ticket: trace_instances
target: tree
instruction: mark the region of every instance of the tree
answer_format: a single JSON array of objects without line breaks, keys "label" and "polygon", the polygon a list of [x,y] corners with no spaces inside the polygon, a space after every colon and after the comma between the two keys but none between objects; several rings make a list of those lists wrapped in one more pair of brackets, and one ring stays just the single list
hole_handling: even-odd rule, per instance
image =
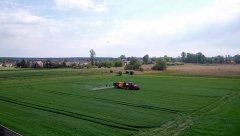
[{"label": "tree", "polygon": [[122,71],[119,71],[118,74],[118,76],[122,76]]},{"label": "tree", "polygon": [[155,61],[156,63],[157,58],[156,57],[152,57],[150,60],[150,62],[152,65]]},{"label": "tree", "polygon": [[168,62],[171,62],[172,61],[172,57],[168,57],[167,55],[164,55],[164,60]]},{"label": "tree", "polygon": [[206,58],[206,63],[210,64],[214,63],[214,57],[210,57]]},{"label": "tree", "polygon": [[136,70],[140,68],[141,64],[137,58],[133,57],[129,58],[130,63],[127,65],[126,65],[125,69],[132,70]]},{"label": "tree", "polygon": [[67,65],[67,59],[64,59],[63,63],[63,67],[66,67]]},{"label": "tree", "polygon": [[4,67],[6,67],[6,62],[4,61],[2,65]]},{"label": "tree", "polygon": [[25,59],[22,59],[21,62],[17,63],[17,67],[23,68],[27,68],[27,63]]},{"label": "tree", "polygon": [[198,54],[188,53],[187,52],[186,58],[184,58],[185,54],[183,52],[182,55],[182,60],[183,60],[187,63],[202,63],[202,64],[206,62],[206,57],[200,52],[196,53]]},{"label": "tree", "polygon": [[215,62],[219,64],[223,64],[224,62],[224,56],[218,55],[219,56],[215,57]]},{"label": "tree", "polygon": [[200,52],[198,53],[197,54],[197,63],[201,63],[201,64],[205,63],[206,57]]},{"label": "tree", "polygon": [[46,68],[52,68],[52,63],[50,59],[47,59],[44,66]]},{"label": "tree", "polygon": [[126,56],[124,55],[122,55],[119,57],[121,60],[126,59]]},{"label": "tree", "polygon": [[94,61],[96,54],[94,50],[92,48],[90,51],[90,55],[91,65],[94,65]]},{"label": "tree", "polygon": [[157,59],[156,64],[151,68],[154,70],[165,70],[167,65],[166,61],[163,59],[159,59],[161,58]]},{"label": "tree", "polygon": [[149,62],[149,55],[147,53],[143,58],[143,62],[144,64],[148,64]]},{"label": "tree", "polygon": [[240,64],[240,55],[235,55],[234,58],[235,63]]},{"label": "tree", "polygon": [[181,53],[182,62],[185,62],[186,58],[186,53],[184,52]]},{"label": "tree", "polygon": [[230,59],[233,58],[229,55],[225,55],[225,63],[231,63],[232,60]]},{"label": "tree", "polygon": [[115,61],[114,63],[114,67],[122,67],[123,65],[122,61],[118,60],[120,61]]}]

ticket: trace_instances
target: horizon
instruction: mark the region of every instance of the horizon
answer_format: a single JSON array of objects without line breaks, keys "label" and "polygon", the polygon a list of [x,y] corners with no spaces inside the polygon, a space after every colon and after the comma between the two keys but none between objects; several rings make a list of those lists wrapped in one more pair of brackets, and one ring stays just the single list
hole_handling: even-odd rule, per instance
[{"label": "horizon", "polygon": [[196,53],[201,52],[207,57],[231,55],[232,56],[240,54],[240,22],[240,0],[200,0],[196,1],[184,0],[177,1],[173,0],[168,1],[142,0],[134,0],[130,1],[126,0],[117,1],[109,0],[45,0],[41,1],[19,0],[3,0],[0,4],[0,57],[27,58],[66,58],[78,56],[89,57],[89,50],[94,49],[96,53],[96,57],[108,56],[114,58],[124,55],[128,57],[133,56],[142,57],[147,54],[151,57],[161,57],[165,55],[172,57],[179,57],[183,51],[187,53]]},{"label": "horizon", "polygon": [[[28,56],[24,57],[18,56],[8,57],[10,56],[3,56],[5,57],[0,56],[0,58],[12,58],[29,59],[33,58],[44,59],[48,58],[52,59],[57,58],[90,58],[90,56],[77,56],[61,57],[62,56],[58,57],[57,56],[55,57],[48,56],[46,57],[37,57],[39,56],[34,57]],[[127,56],[125,55],[126,58],[131,57],[139,58],[143,58],[144,56],[144,55],[148,55],[149,55],[149,58],[160,58],[165,56],[165,55],[157,56],[151,56],[149,54],[145,54],[143,55],[141,56]],[[97,55],[94,57],[99,58],[118,58],[122,55],[117,56],[118,57],[104,56],[97,56]],[[228,55],[230,54],[219,54],[215,56],[206,56],[204,53],[203,55],[208,58],[220,56],[226,57],[224,56]],[[178,56],[170,56],[166,55],[168,57],[177,58],[181,58],[181,54]],[[196,54],[200,52],[193,53],[187,52],[186,52],[184,53]],[[232,57],[236,56],[234,55],[239,55],[240,55],[240,54],[237,54],[233,55],[229,55]],[[125,54],[121,54],[123,55]]]}]

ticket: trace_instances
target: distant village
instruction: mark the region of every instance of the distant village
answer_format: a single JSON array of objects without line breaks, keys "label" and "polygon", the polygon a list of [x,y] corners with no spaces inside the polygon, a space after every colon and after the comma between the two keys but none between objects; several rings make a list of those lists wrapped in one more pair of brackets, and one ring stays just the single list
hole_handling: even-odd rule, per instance
[{"label": "distant village", "polygon": [[67,67],[76,68],[100,68],[121,67],[125,66],[125,69],[132,70],[142,70],[141,66],[144,64],[151,64],[156,65],[151,68],[157,70],[162,70],[166,68],[166,66],[177,65],[184,65],[184,63],[208,64],[240,64],[240,55],[231,56],[229,55],[222,56],[220,55],[213,57],[207,57],[200,52],[196,53],[188,53],[182,52],[180,57],[169,57],[165,55],[164,57],[151,57],[147,54],[142,57],[126,57],[124,54],[117,58],[105,57],[95,57],[96,53],[92,50],[90,50],[90,57],[84,57],[62,58],[12,58],[0,57],[0,67],[6,67],[29,68],[63,68]]},{"label": "distant village", "polygon": [[[75,68],[73,67],[82,68],[87,67],[87,68],[91,66],[91,62],[90,58],[1,58],[0,61],[0,67],[9,67],[28,68],[59,68],[70,67]],[[121,66],[126,65],[130,62],[125,59],[121,59],[120,61],[122,62],[119,62],[119,59],[100,57],[96,58],[95,59],[96,66],[100,66],[100,62],[103,67],[110,67],[107,65],[114,66]],[[117,60],[119,64],[119,65],[114,64]],[[103,62],[106,63],[111,63],[112,61],[112,64],[102,64]]]}]

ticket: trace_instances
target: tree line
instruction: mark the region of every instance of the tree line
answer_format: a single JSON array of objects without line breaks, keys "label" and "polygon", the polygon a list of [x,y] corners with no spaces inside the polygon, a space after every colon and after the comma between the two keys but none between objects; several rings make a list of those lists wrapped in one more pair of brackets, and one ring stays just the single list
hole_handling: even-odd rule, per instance
[{"label": "tree line", "polygon": [[235,63],[240,64],[240,55],[231,56],[229,55],[222,56],[220,55],[213,57],[207,57],[202,53],[201,52],[195,53],[188,53],[182,52],[180,57],[175,58],[166,56],[166,55],[162,57],[151,57],[147,54],[142,57],[143,58],[131,57],[126,57],[125,55],[121,55],[120,57],[109,60],[101,61],[96,59],[96,52],[92,49],[91,48],[90,53],[89,63],[80,64],[73,63],[69,65],[69,63],[66,58],[63,62],[52,62],[51,60],[31,62],[24,60],[24,59],[16,64],[17,67],[26,68],[63,68],[67,67],[78,68],[105,68],[118,67],[122,67],[124,66],[126,70],[143,70],[142,65],[145,64],[153,64],[152,69],[155,70],[162,70],[166,69],[167,65],[182,65],[185,63],[189,63],[208,64],[224,64]]},{"label": "tree line", "polygon": [[213,57],[206,57],[203,53],[199,52],[194,54],[195,53],[188,53],[182,52],[181,55],[181,61],[185,63],[191,63],[208,64],[228,64],[233,63],[240,64],[240,55],[231,56],[229,55],[222,56],[220,55]]}]

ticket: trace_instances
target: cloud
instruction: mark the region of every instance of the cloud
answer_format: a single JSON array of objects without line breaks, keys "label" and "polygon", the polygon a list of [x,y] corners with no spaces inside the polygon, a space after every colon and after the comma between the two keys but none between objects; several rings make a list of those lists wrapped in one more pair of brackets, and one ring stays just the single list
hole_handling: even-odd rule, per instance
[{"label": "cloud", "polygon": [[[74,56],[89,56],[89,51],[92,47],[97,53],[97,56],[110,56],[117,57],[122,54],[129,56],[142,56],[146,54],[153,56],[161,56],[165,55],[174,56],[178,56],[182,51],[191,52],[202,52],[208,56],[222,54],[228,54],[233,55],[239,53],[240,47],[236,44],[240,43],[240,23],[239,25],[240,15],[240,0],[217,0],[211,5],[203,7],[198,10],[192,10],[195,12],[182,12],[178,16],[170,15],[161,16],[157,13],[152,16],[151,20],[145,16],[142,18],[135,19],[127,17],[125,14],[142,14],[127,10],[122,14],[122,6],[127,6],[124,4],[132,4],[128,1],[122,1],[121,7],[117,4],[113,4],[114,0],[105,0],[101,1],[89,0],[55,0],[56,4],[46,6],[46,9],[34,9],[37,4],[34,1],[29,5],[33,5],[31,9],[26,9],[27,5],[18,3],[17,6],[6,6],[0,3],[1,10],[0,11],[0,54],[3,56],[32,56],[43,57]],[[99,12],[107,11],[109,7],[114,10],[103,15],[96,14],[91,14],[84,12],[76,15],[75,10],[71,10],[65,15],[55,9],[56,5],[62,8],[78,8],[84,11]],[[150,9],[148,6],[143,9]],[[133,8],[131,5],[127,8]]]},{"label": "cloud", "polygon": [[102,12],[103,12],[108,10],[107,3],[101,2],[103,3],[99,3],[92,1],[94,0],[54,0],[57,6],[61,8],[78,8],[84,11]]},{"label": "cloud", "polygon": [[17,57],[21,56],[36,57],[43,57],[50,56],[48,57],[69,56],[84,56],[88,55],[88,46],[84,47],[86,45],[88,45],[88,41],[92,40],[90,36],[95,36],[91,33],[86,30],[94,29],[102,26],[102,21],[84,21],[79,18],[69,18],[53,19],[53,18],[36,15],[33,13],[24,9],[15,7],[10,9],[7,8],[0,10],[0,48],[1,48],[0,52],[1,56],[8,56]]},{"label": "cloud", "polygon": [[37,24],[41,23],[45,21],[45,19],[41,17],[32,15],[23,10],[18,10],[13,12],[9,11],[5,12],[0,12],[0,24]]},{"label": "cloud", "polygon": [[[106,48],[110,47],[115,48],[119,47],[120,48],[128,47],[128,49],[136,50],[135,55],[140,55],[136,52],[142,53],[147,48],[149,52],[155,52],[155,56],[158,49],[159,54],[163,54],[162,50],[172,50],[168,52],[165,52],[171,55],[175,55],[182,50],[197,51],[202,51],[210,55],[214,55],[214,50],[208,51],[204,49],[213,48],[217,51],[219,49],[220,52],[228,47],[227,43],[231,43],[232,47],[229,47],[229,51],[226,53],[232,54],[235,49],[239,49],[239,47],[237,48],[236,42],[240,42],[236,37],[236,35],[240,36],[239,34],[240,30],[239,22],[240,16],[240,7],[239,9],[240,1],[238,0],[231,0],[227,1],[221,0],[217,0],[214,4],[192,13],[180,15],[181,16],[173,16],[165,18],[157,18],[153,20],[147,20],[115,19],[111,22],[117,27],[111,31],[108,32],[93,43]],[[179,50],[174,51],[168,47],[174,48]],[[110,44],[106,44],[107,40]]]},{"label": "cloud", "polygon": [[213,24],[218,25],[224,24],[231,20],[236,18],[240,13],[240,8],[236,5],[240,5],[240,1],[238,0],[230,0],[228,1],[218,1],[214,4],[213,5],[206,8],[200,10],[196,12],[184,15],[170,17],[166,18],[162,18],[151,20],[127,20],[117,19],[113,20],[113,23],[118,26],[119,29],[114,30],[110,35],[112,35],[116,34],[121,35],[121,33],[125,33],[123,35],[127,36],[127,37],[132,34],[133,35],[139,35],[140,33],[144,34],[145,37],[146,33],[159,36],[160,35],[164,36],[178,34],[179,32],[183,32],[188,31],[191,29],[196,29],[200,27]]}]

